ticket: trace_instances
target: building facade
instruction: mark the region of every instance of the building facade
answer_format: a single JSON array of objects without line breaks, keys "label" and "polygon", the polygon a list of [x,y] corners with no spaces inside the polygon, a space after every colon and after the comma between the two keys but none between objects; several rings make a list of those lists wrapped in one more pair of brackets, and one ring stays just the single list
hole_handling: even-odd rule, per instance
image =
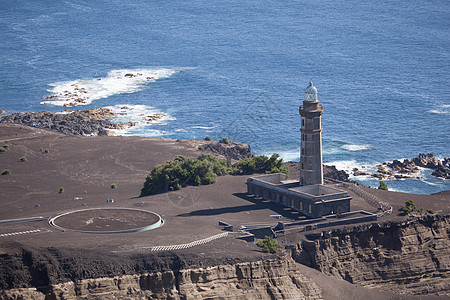
[{"label": "building facade", "polygon": [[321,116],[323,112],[323,106],[319,104],[317,96],[317,90],[311,81],[310,84],[305,90],[305,97],[303,103],[299,108],[299,112],[301,116],[301,139],[300,162],[300,185],[306,185],[323,184],[322,150],[322,137]]}]

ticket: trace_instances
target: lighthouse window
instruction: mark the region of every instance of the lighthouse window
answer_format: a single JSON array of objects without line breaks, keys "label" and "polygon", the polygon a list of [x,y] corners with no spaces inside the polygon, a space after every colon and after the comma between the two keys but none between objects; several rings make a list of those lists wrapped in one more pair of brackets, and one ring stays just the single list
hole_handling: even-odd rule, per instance
[{"label": "lighthouse window", "polygon": [[319,118],[314,118],[313,121],[314,127],[315,129],[319,129]]},{"label": "lighthouse window", "polygon": [[306,119],[302,118],[302,127],[306,126],[305,125],[305,120]]}]

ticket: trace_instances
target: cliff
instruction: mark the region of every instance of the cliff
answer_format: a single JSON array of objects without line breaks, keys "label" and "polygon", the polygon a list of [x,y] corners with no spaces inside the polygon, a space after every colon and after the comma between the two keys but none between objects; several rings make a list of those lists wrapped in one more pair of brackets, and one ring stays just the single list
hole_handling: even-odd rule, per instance
[{"label": "cliff", "polygon": [[13,289],[0,292],[0,296],[4,299],[19,299],[23,297],[31,299],[68,299],[72,298],[87,299],[130,299],[207,299],[211,298],[218,299],[321,299],[321,291],[315,283],[300,273],[294,261],[290,257],[278,258],[252,262],[244,262],[231,265],[220,265],[204,268],[181,269],[177,271],[171,270],[148,273],[76,280],[50,285],[43,289]]},{"label": "cliff", "polygon": [[[304,240],[295,245],[290,246],[291,250],[274,256],[204,259],[192,253],[179,253],[139,254],[128,256],[103,253],[100,260],[99,253],[62,251],[51,248],[44,250],[25,248],[12,244],[0,254],[1,285],[0,298],[5,299],[206,299],[332,299],[336,297],[358,299],[377,299],[381,298],[402,299],[410,298],[386,292],[361,288],[357,285],[393,291],[400,294],[433,295],[448,295],[450,290],[449,222],[450,216],[429,216],[424,218],[398,222],[377,223],[324,232],[321,237],[314,240]],[[314,268],[333,277],[322,274],[303,265]]]},{"label": "cliff", "polygon": [[326,274],[368,287],[380,287],[394,290],[398,293],[409,294],[448,294],[450,290],[450,263],[449,216],[428,216],[414,220],[396,222],[376,223],[369,225],[363,225],[346,230],[336,230],[324,233],[322,238],[310,241],[304,241],[297,244],[293,251],[293,256],[296,261],[314,268]]}]

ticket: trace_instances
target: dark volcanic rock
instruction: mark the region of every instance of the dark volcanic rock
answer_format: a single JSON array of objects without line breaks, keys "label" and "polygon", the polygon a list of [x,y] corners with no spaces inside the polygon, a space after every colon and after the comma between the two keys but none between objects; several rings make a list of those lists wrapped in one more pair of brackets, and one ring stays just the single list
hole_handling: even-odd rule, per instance
[{"label": "dark volcanic rock", "polygon": [[[384,163],[394,171],[396,171],[402,174],[410,174],[418,172],[418,167],[430,168],[435,170],[432,174],[433,176],[440,177],[447,179],[450,179],[450,158],[445,158],[441,161],[432,154],[426,154],[421,153],[417,157],[410,159],[406,159],[402,162],[395,160],[391,163],[388,162]],[[408,176],[396,175],[394,177],[398,179],[401,178],[409,178]]]},{"label": "dark volcanic rock", "polygon": [[345,171],[341,170],[339,170],[334,166],[323,165],[323,173],[325,178],[342,181],[348,181],[349,176]]},{"label": "dark volcanic rock", "polygon": [[109,119],[115,115],[109,108],[100,108],[98,109],[71,111],[67,111],[64,113],[53,111],[46,111],[34,113],[16,113],[4,116],[0,119],[0,123],[12,123],[25,125],[38,128],[51,129],[65,134],[74,135],[108,135],[107,129],[121,129],[126,127],[136,125],[132,122],[126,123],[116,123]]},{"label": "dark volcanic rock", "polygon": [[217,142],[210,142],[203,145],[204,150],[208,150],[215,153],[222,155],[228,159],[238,160],[244,158],[252,157],[250,145],[238,143],[225,144]]}]

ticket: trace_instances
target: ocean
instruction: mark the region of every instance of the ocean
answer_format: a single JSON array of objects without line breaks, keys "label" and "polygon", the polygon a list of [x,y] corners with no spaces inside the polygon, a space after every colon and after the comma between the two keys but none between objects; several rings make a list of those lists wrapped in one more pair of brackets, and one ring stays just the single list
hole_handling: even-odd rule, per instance
[{"label": "ocean", "polygon": [[[441,158],[450,156],[450,2],[446,1],[280,1],[100,1],[0,1],[0,109],[15,112],[110,107],[122,113],[117,119],[138,121],[138,125],[127,130],[117,131],[116,135],[159,136],[173,138],[200,139],[210,135],[215,141],[225,136],[237,142],[250,143],[255,154],[280,153],[285,160],[299,161],[300,121],[298,109],[310,80],[314,81],[324,112],[322,120],[323,132],[324,162],[349,171],[355,167],[369,169],[382,162],[414,157],[421,153],[432,153]],[[430,170],[422,169],[418,176],[425,178],[386,181],[391,191],[428,194],[450,189],[450,181],[432,177]],[[378,187],[378,180],[367,177],[355,177],[364,185]],[[164,117],[154,122],[143,120],[142,115],[161,113]],[[77,98],[75,107],[63,107]]]}]

